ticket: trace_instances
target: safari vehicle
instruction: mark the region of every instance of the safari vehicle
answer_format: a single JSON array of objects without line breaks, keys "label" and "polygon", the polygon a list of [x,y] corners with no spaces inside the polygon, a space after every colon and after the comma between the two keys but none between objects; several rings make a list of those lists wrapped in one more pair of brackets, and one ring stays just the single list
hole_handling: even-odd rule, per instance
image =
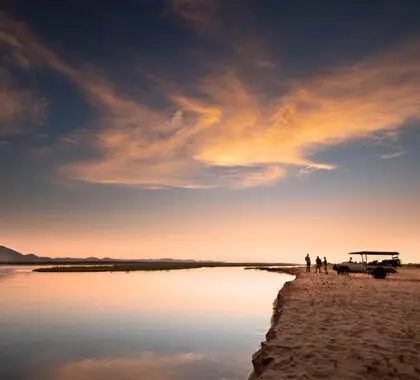
[{"label": "safari vehicle", "polygon": [[[378,279],[385,279],[388,274],[397,272],[397,267],[401,267],[401,263],[398,252],[380,252],[362,251],[360,252],[353,252],[348,254],[351,256],[349,261],[333,265],[333,269],[339,274],[360,273],[367,273]],[[388,259],[368,261],[373,256],[387,256]],[[352,256],[361,256],[361,261],[353,261]]]}]

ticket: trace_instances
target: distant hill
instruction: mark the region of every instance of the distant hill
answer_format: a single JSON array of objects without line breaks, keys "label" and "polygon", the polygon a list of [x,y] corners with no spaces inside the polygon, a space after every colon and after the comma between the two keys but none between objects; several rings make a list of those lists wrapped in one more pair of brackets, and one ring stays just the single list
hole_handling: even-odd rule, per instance
[{"label": "distant hill", "polygon": [[40,260],[44,259],[49,260],[51,260],[51,258],[41,258],[33,254],[29,254],[25,255],[18,252],[14,250],[4,246],[0,246],[0,262],[31,262]]},{"label": "distant hill", "polygon": [[[169,258],[147,259],[113,259],[108,257],[100,259],[96,257],[80,258],[55,258],[38,256],[34,254],[24,254],[4,246],[0,246],[0,265],[32,265],[43,266],[54,265],[54,269],[48,268],[35,269],[36,271],[49,272],[59,271],[60,272],[75,272],[80,271],[84,272],[95,271],[113,271],[142,270],[159,270],[182,269],[188,269],[206,267],[224,267],[283,266],[298,265],[288,263],[234,262],[229,262],[205,260],[175,259]],[[131,265],[131,269],[127,267]]]},{"label": "distant hill", "polygon": [[108,257],[101,259],[96,257],[80,258],[72,258],[68,257],[62,258],[55,258],[38,256],[34,254],[23,254],[19,252],[9,248],[5,246],[0,246],[0,264],[11,263],[17,263],[15,264],[24,263],[58,263],[62,264],[71,263],[69,264],[78,263],[135,263],[147,261],[160,262],[172,261],[179,262],[194,262],[194,260],[179,260],[167,258],[163,259],[119,259],[113,259]]},{"label": "distant hill", "polygon": [[[4,246],[0,246],[0,263],[20,263],[31,262],[29,263],[38,262],[56,262],[83,261],[85,260],[90,262],[93,261],[100,261],[100,259],[94,257],[90,257],[86,259],[74,258],[58,258],[44,257],[38,256],[34,254],[23,254],[19,252]],[[107,260],[112,260],[111,258]]]}]

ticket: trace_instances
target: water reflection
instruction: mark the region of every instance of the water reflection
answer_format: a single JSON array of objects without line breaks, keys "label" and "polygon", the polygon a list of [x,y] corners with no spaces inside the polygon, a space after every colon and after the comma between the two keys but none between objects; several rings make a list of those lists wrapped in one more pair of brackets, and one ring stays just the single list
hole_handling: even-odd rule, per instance
[{"label": "water reflection", "polygon": [[0,271],[2,294],[0,301],[0,355],[4,364],[0,369],[4,379],[45,379],[50,380],[93,379],[238,379],[245,378],[250,369],[250,358],[268,329],[273,299],[289,276],[256,271],[247,271],[237,268],[160,272],[105,273],[33,273],[20,266],[18,272]]},{"label": "water reflection", "polygon": [[37,376],[36,380],[46,379],[47,380],[92,380],[96,379],[107,380],[123,379],[128,380],[148,379],[159,380],[171,380],[200,379],[204,380],[225,379],[241,379],[240,374],[246,373],[249,369],[247,363],[248,357],[228,357],[224,358],[224,362],[220,362],[216,355],[207,355],[195,353],[184,353],[169,355],[158,355],[147,352],[136,358],[131,358],[85,359],[77,362],[67,363],[51,371],[47,371]]}]

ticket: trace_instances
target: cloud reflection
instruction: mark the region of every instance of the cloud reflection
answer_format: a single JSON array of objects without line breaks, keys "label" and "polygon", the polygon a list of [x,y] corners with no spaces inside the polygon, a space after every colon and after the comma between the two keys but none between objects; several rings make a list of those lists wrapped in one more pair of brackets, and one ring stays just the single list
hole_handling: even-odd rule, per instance
[{"label": "cloud reflection", "polygon": [[222,360],[214,355],[189,352],[165,355],[161,355],[151,352],[143,352],[140,356],[131,358],[117,358],[85,359],[64,364],[50,371],[48,375],[42,374],[44,380],[98,380],[113,380],[117,379],[132,380],[146,379],[151,380],[172,380],[199,379],[203,380],[226,379],[236,379],[245,378],[251,366],[249,357],[227,357]]}]

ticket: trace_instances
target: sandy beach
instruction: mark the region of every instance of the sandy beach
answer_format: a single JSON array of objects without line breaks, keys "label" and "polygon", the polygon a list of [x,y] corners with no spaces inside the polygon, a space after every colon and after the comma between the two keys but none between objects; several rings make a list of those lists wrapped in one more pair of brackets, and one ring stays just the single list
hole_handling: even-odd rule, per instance
[{"label": "sandy beach", "polygon": [[397,274],[390,275],[386,280],[376,280],[367,275],[337,276],[334,271],[328,275],[311,273],[299,273],[294,281],[287,283],[278,296],[273,317],[273,325],[267,334],[261,348],[253,357],[255,378],[263,380],[276,379],[420,379],[420,269],[404,269]]}]

